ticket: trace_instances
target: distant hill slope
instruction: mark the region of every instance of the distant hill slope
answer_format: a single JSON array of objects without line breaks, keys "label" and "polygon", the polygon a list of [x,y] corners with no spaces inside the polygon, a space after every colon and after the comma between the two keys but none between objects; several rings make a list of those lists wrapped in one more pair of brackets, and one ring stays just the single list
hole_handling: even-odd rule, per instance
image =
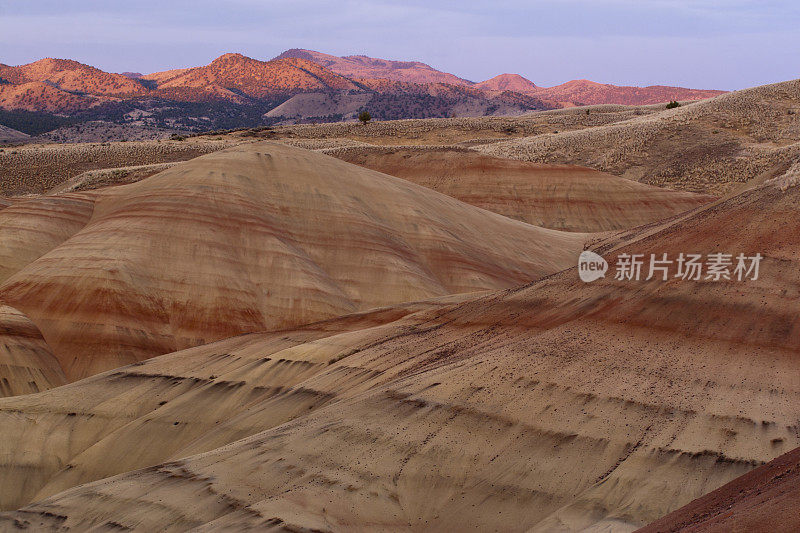
[{"label": "distant hill slope", "polygon": [[95,95],[114,96],[126,96],[145,93],[145,87],[137,81],[121,74],[108,73],[94,67],[71,60],[63,59],[46,58],[32,63],[20,66],[14,66],[0,65],[0,78],[12,84],[21,84],[31,82],[43,82],[65,91]]},{"label": "distant hill slope", "polygon": [[116,98],[131,97],[146,94],[147,90],[140,82],[119,74],[109,73],[73,60],[46,58],[29,64],[18,66],[0,65],[0,78],[4,83],[0,83],[0,108],[59,113],[72,113],[85,110]]},{"label": "distant hill slope", "polygon": [[359,108],[368,108],[375,119],[446,117],[453,114],[476,116],[499,114],[518,114],[526,111],[552,108],[534,96],[516,94],[488,95],[467,85],[436,82],[415,83],[384,78],[372,71],[362,71],[370,77],[347,78],[330,70],[325,60],[319,63],[306,59],[306,54],[297,54],[301,57],[284,56],[267,62],[260,61],[237,54],[225,54],[205,67],[151,74],[143,78],[158,82],[157,94],[179,99],[199,99],[202,93],[241,103],[248,99],[266,99],[293,96],[263,115],[269,118],[323,118],[338,115],[353,119]]},{"label": "distant hill slope", "polygon": [[456,85],[472,85],[472,82],[448,73],[437,70],[429,65],[415,61],[397,61],[374,58],[363,55],[359,55],[340,57],[305,49],[289,49],[273,59],[295,58],[312,61],[334,72],[353,78],[380,78],[420,84],[433,83],[444,83]]},{"label": "distant hill slope", "polygon": [[2,125],[0,125],[0,143],[24,141],[30,137],[29,135],[24,133]]},{"label": "distant hill slope", "polygon": [[633,117],[628,120],[577,131],[568,131],[500,142],[478,148],[486,153],[541,163],[578,164],[650,184],[716,194],[726,193],[734,187],[778,166],[788,167],[800,156],[800,79],[742,90],[669,110],[663,109],[651,114]]},{"label": "distant hill slope", "polygon": [[503,74],[479,83],[475,87],[491,91],[510,91],[535,96],[541,99],[563,105],[595,105],[599,104],[640,105],[654,104],[672,101],[687,101],[711,98],[725,93],[727,91],[709,90],[698,90],[679,87],[655,86],[642,87],[624,86],[597,83],[587,80],[576,80],[552,87],[539,87],[529,80],[516,74]]},{"label": "distant hill slope", "polygon": [[537,92],[539,88],[531,81],[517,74],[502,74],[476,84],[475,86],[484,90],[499,91],[512,91],[522,93],[530,93]]},{"label": "distant hill slope", "polygon": [[264,115],[268,117],[323,117],[335,115],[340,115],[354,118],[359,109],[365,108],[372,98],[372,94],[365,92],[354,93],[340,92],[332,94],[324,92],[312,92],[295,95]]},{"label": "distant hill slope", "polygon": [[656,86],[644,87],[619,86],[594,82],[587,80],[575,80],[554,87],[544,88],[517,74],[501,74],[493,78],[477,83],[437,70],[426,64],[415,61],[394,61],[363,56],[351,56],[339,57],[311,50],[301,49],[289,49],[274,59],[296,58],[312,61],[334,72],[353,78],[375,78],[422,84],[439,83],[466,86],[488,91],[508,91],[535,96],[543,100],[569,105],[613,104],[630,105],[642,105],[679,100],[695,100],[714,97],[726,91],[698,90],[679,87]]},{"label": "distant hill slope", "polygon": [[586,105],[599,104],[643,105],[667,102],[675,100],[679,101],[696,100],[711,98],[725,93],[727,91],[711,90],[697,90],[678,87],[656,86],[642,87],[620,86],[598,83],[587,80],[575,80],[557,86],[546,88],[538,88],[534,93],[541,98],[557,102],[561,102]]},{"label": "distant hill slope", "polygon": [[206,66],[179,71],[173,76],[165,76],[161,73],[146,76],[142,79],[158,80],[158,91],[168,95],[170,89],[179,88],[194,89],[212,94],[239,96],[261,99],[301,92],[320,90],[358,90],[358,86],[350,80],[323,68],[311,61],[291,58],[264,62],[238,54],[230,53],[219,57]]},{"label": "distant hill slope", "polygon": [[67,114],[80,112],[95,107],[107,99],[88,95],[75,94],[58,88],[41,81],[32,81],[16,85],[10,84],[0,85],[0,108],[12,110],[39,111],[50,113],[62,113]]}]

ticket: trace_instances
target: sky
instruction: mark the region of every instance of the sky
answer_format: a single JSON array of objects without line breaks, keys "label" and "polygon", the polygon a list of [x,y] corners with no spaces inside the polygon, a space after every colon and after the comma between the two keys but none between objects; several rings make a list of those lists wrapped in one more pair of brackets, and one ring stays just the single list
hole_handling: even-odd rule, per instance
[{"label": "sky", "polygon": [[329,1],[313,0],[0,0],[0,63],[18,65],[46,57],[71,58],[111,72],[131,71],[144,73],[206,64],[224,52],[237,52],[266,61],[288,48],[305,48],[337,55],[361,54],[389,59],[418,60],[476,82],[507,72],[520,74],[542,86],[553,86],[576,78],[623,85],[672,85],[696,88],[732,90],[800,77],[800,3],[796,0],[497,0],[486,2],[438,0]]}]

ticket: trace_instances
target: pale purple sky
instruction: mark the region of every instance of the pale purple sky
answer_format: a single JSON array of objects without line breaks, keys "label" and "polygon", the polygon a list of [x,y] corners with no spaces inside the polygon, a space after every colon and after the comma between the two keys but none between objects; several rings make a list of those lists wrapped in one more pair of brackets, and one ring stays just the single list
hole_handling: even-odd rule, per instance
[{"label": "pale purple sky", "polygon": [[736,89],[800,77],[800,2],[793,0],[772,1],[734,0],[498,0],[491,2],[420,0],[351,1],[289,0],[149,0],[121,2],[113,0],[0,0],[0,63],[17,65],[45,57],[67,57],[110,71],[153,71],[205,64],[223,52],[236,52],[266,60],[289,48],[307,48],[338,55],[363,54],[390,59],[418,60],[476,82],[504,72],[516,72],[545,87],[581,77],[608,83],[638,85],[662,84],[703,88]]}]

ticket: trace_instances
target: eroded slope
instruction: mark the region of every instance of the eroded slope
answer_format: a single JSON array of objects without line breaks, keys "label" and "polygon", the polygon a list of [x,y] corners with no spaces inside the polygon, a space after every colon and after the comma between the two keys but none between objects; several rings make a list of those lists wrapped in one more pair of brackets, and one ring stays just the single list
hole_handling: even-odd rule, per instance
[{"label": "eroded slope", "polygon": [[[10,458],[2,475],[36,471],[36,486],[4,494],[6,508],[44,498],[4,517],[3,527],[133,527],[170,530],[275,527],[389,530],[484,528],[523,531],[577,530],[592,527],[632,531],[799,445],[800,383],[796,370],[800,330],[795,304],[800,293],[800,233],[795,226],[800,190],[767,185],[713,205],[617,248],[598,247],[612,262],[618,253],[743,252],[764,254],[759,280],[743,282],[621,281],[606,279],[584,286],[572,269],[524,287],[422,309],[314,339],[248,336],[169,355],[41,394],[2,400],[0,409],[10,436],[2,441]],[[119,472],[119,468],[147,467],[93,483],[78,484]],[[71,417],[66,410],[81,397],[81,412]],[[142,435],[167,445],[141,447]],[[120,428],[126,411],[133,425]],[[38,454],[25,451],[36,442]]]},{"label": "eroded slope", "polygon": [[409,180],[465,202],[533,225],[566,231],[597,232],[625,229],[671,217],[709,202],[714,197],[653,187],[584,167],[569,165],[546,165],[490,156],[466,149],[397,147],[351,147],[325,151],[346,161]]}]

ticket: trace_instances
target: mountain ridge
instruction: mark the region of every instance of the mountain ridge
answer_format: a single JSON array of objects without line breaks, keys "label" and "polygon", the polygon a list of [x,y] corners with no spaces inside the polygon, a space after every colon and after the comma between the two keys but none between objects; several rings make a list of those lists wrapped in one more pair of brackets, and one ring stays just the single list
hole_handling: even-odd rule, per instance
[{"label": "mountain ridge", "polygon": [[350,77],[363,78],[380,78],[413,83],[445,83],[470,86],[474,83],[452,74],[440,71],[424,63],[416,61],[400,61],[375,58],[364,55],[352,55],[339,57],[307,49],[289,49],[276,56],[273,60],[293,57],[312,61],[340,74]]},{"label": "mountain ridge", "polygon": [[[238,52],[225,53],[205,65],[173,69],[141,75],[133,72],[112,73],[69,59],[47,58],[19,66],[0,65],[0,110],[67,115],[136,125],[195,131],[287,122],[355,120],[360,110],[366,109],[378,120],[464,116],[518,115],[526,112],[600,103],[635,105],[713,97],[723,92],[662,86],[628,87],[577,80],[549,88],[541,87],[518,74],[502,74],[478,83],[439,70],[423,62],[389,60],[360,55],[339,57],[307,49],[290,49],[265,62]],[[319,93],[318,97],[296,101],[276,112],[271,112],[293,97],[305,93]],[[293,115],[276,115],[291,108]]]}]

